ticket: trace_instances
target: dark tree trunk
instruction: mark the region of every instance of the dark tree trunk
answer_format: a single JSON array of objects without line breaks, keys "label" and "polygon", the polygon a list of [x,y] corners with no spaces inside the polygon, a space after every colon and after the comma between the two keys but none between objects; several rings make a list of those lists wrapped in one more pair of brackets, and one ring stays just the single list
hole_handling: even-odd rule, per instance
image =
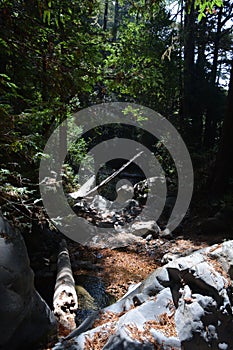
[{"label": "dark tree trunk", "polygon": [[218,16],[217,28],[214,40],[214,45],[213,62],[211,72],[211,83],[214,85],[216,82],[217,73],[218,63],[219,45],[220,45],[221,36],[222,22],[221,24],[223,10],[222,6],[219,11]]},{"label": "dark tree trunk", "polygon": [[[216,136],[217,121],[216,120],[218,116],[215,115],[217,109],[214,102],[216,102],[217,101],[210,100],[208,103],[206,115],[204,135],[204,147],[207,149],[212,145],[215,140]],[[211,72],[210,83],[210,87],[212,91],[213,89],[213,97],[216,89],[216,81],[218,65],[218,58],[221,36],[222,22],[221,24],[223,10],[222,6],[219,11],[218,16],[217,28],[214,41],[214,45],[213,62]]]},{"label": "dark tree trunk", "polygon": [[115,42],[117,37],[118,24],[119,20],[119,1],[117,0],[115,2],[115,7],[114,20],[113,31],[112,29],[113,37],[113,42]]},{"label": "dark tree trunk", "polygon": [[181,18],[180,23],[179,42],[179,89],[180,105],[180,109],[179,113],[181,117],[180,122],[180,127],[181,129],[184,121],[184,90],[183,71],[183,48],[182,50],[184,39],[184,2],[185,1],[181,0]]},{"label": "dark tree trunk", "polygon": [[41,93],[43,102],[47,102],[49,99],[48,85],[47,68],[47,60],[46,53],[43,53],[42,56],[42,89]]},{"label": "dark tree trunk", "polygon": [[233,59],[232,61],[231,68],[231,72],[228,96],[226,112],[223,124],[221,140],[220,146],[215,165],[211,181],[211,192],[213,196],[218,197],[224,194],[228,186],[230,177],[232,173],[233,167],[233,137],[232,133],[233,127]]},{"label": "dark tree trunk", "polygon": [[203,126],[203,117],[205,110],[206,81],[205,69],[206,65],[206,58],[205,53],[207,40],[206,37],[207,28],[206,27],[206,19],[204,18],[199,25],[198,35],[199,39],[197,45],[198,54],[194,72],[195,74],[193,78],[193,86],[194,90],[193,95],[193,103],[191,115],[192,119],[192,134],[194,139],[194,143],[198,145],[199,148],[202,144]]},{"label": "dark tree trunk", "polygon": [[105,0],[105,6],[104,13],[103,26],[103,30],[105,31],[107,30],[108,14],[108,0]]},{"label": "dark tree trunk", "polygon": [[[184,119],[191,121],[192,125],[192,129],[197,128],[197,122],[195,110],[196,101],[195,94],[196,94],[195,81],[196,74],[195,73],[195,63],[194,59],[195,55],[195,18],[194,1],[192,1],[191,7],[189,10],[189,1],[185,0],[185,5],[184,31],[184,92],[183,113]],[[195,143],[197,142],[196,138],[197,132],[192,130],[192,138],[191,143]]]},{"label": "dark tree trunk", "polygon": [[[0,73],[2,74],[6,74],[6,69],[8,57],[8,54],[6,54],[5,50],[1,49],[0,56]],[[4,8],[0,9],[0,28],[1,36],[4,37],[3,34],[5,35],[5,28],[7,28],[7,22],[4,15],[3,9]]]},{"label": "dark tree trunk", "polygon": [[194,69],[194,54],[195,44],[194,39],[195,17],[194,8],[193,3],[189,14],[188,12],[188,0],[185,4],[185,8],[184,31],[184,116],[191,116],[191,110],[193,91],[193,86],[192,81],[193,83]]}]

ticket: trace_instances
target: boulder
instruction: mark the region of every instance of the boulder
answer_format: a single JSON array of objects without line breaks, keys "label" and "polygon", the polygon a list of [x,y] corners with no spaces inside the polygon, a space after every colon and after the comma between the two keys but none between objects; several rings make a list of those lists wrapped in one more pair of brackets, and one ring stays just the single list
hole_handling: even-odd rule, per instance
[{"label": "boulder", "polygon": [[117,195],[116,202],[118,202],[122,204],[128,200],[133,198],[134,193],[134,189],[132,185],[129,183],[126,184],[124,179],[124,183],[123,185],[118,187],[117,190]]},{"label": "boulder", "polygon": [[111,202],[107,199],[103,197],[100,195],[95,195],[92,202],[90,206],[90,208],[95,208],[93,209],[104,211],[108,210],[111,206],[112,202]]},{"label": "boulder", "polygon": [[40,343],[46,343],[49,336],[56,333],[56,322],[53,314],[47,305],[34,288],[34,275],[30,267],[30,264],[23,238],[18,232],[14,231],[7,221],[0,215],[0,308],[0,349],[12,350],[17,349],[31,349],[39,346]]},{"label": "boulder", "polygon": [[130,245],[142,242],[142,238],[129,233],[125,234],[127,233],[115,232],[117,233],[108,233],[110,234],[102,233],[104,234],[99,233],[99,234],[91,238],[86,244],[87,246],[102,249],[110,248],[111,249],[115,249],[124,248],[130,246]]},{"label": "boulder", "polygon": [[156,222],[157,221],[152,220],[150,221],[145,221],[147,222],[141,221],[135,221],[131,226],[131,231],[134,235],[139,236],[145,236],[149,234],[152,234],[154,238],[155,237],[159,237],[158,236],[161,231],[159,227]]}]

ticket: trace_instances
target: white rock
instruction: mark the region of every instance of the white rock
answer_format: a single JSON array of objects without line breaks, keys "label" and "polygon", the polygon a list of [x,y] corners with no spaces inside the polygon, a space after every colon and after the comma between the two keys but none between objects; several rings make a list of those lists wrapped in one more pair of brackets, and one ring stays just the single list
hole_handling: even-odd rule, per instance
[{"label": "white rock", "polygon": [[110,208],[110,207],[112,203],[112,202],[106,199],[100,195],[96,195],[93,200],[90,206],[92,208],[93,208],[104,211]]},{"label": "white rock", "polygon": [[156,222],[153,220],[144,222],[140,221],[134,222],[131,226],[131,231],[134,235],[141,236],[145,235],[149,233],[155,234],[159,234],[161,230],[160,229]]},{"label": "white rock", "polygon": [[134,194],[134,189],[132,185],[130,184],[125,184],[123,185],[117,189],[117,195],[116,202],[121,203],[123,203],[130,199],[132,199]]}]

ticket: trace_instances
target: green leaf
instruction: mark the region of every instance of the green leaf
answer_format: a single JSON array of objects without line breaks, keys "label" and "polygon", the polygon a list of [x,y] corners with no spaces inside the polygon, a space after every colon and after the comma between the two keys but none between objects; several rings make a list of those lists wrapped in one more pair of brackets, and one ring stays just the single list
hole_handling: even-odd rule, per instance
[{"label": "green leaf", "polygon": [[199,23],[200,22],[204,16],[205,17],[206,17],[205,13],[201,12],[200,14],[199,12],[198,19]]},{"label": "green leaf", "polygon": [[0,77],[4,78],[9,81],[10,79],[11,78],[7,75],[2,73],[0,73]]},{"label": "green leaf", "polygon": [[51,15],[51,11],[49,10],[44,10],[43,17],[43,22],[46,23],[50,25]]}]

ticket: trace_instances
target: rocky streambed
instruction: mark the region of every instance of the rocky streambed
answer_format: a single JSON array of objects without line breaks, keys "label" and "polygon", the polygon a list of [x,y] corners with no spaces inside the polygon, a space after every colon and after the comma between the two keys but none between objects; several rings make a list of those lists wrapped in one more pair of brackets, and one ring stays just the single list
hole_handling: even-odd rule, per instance
[{"label": "rocky streambed", "polygon": [[[164,211],[159,224],[154,220],[146,220],[147,215],[140,214],[144,207],[144,201],[146,194],[147,183],[143,181],[134,185],[134,192],[131,186],[123,185],[117,189],[117,201],[113,202],[97,194],[91,197],[77,200],[73,204],[77,214],[99,227],[114,229],[114,235],[94,235],[85,248],[70,242],[68,244],[79,303],[76,315],[77,329],[70,333],[57,344],[54,349],[166,349],[232,349],[233,344],[223,329],[227,329],[227,333],[232,330],[232,322],[231,313],[232,307],[230,267],[225,262],[232,258],[225,257],[224,263],[219,256],[224,256],[223,250],[230,252],[231,240],[223,246],[207,246],[218,237],[203,237],[192,233],[188,239],[182,235],[182,226],[174,235],[164,229],[166,221],[174,205],[174,198],[172,194],[167,197]],[[221,252],[217,258],[211,253],[220,247]],[[136,193],[137,197],[131,198]]]},{"label": "rocky streambed", "polygon": [[[135,236],[135,241],[122,242],[116,248],[104,247],[85,247],[67,239],[67,243],[75,283],[78,301],[81,307],[76,310],[77,329],[59,335],[60,341],[48,348],[56,350],[61,349],[201,349],[232,349],[232,314],[233,244],[231,240],[221,243],[212,245],[207,241],[207,237],[193,235],[188,239],[184,236],[164,237],[154,237],[150,234],[143,238]],[[17,290],[25,315],[21,312],[21,319],[20,330],[25,325],[24,332],[15,333],[11,341],[15,349],[22,339],[26,339],[30,345],[30,329],[32,325],[36,331],[33,335],[40,337],[35,313],[29,325],[26,312],[23,306],[23,300],[29,298],[22,288]],[[4,246],[14,249],[18,247],[19,234],[15,235],[11,229],[2,227],[1,241]],[[51,272],[55,270],[55,257],[48,254],[47,258],[43,259]],[[3,280],[2,288],[6,290],[8,298],[12,298],[11,286],[8,282],[11,275],[9,273],[5,284]],[[53,318],[53,330],[55,326],[54,318],[46,305],[47,315]],[[54,242],[49,232],[50,245],[54,248]],[[30,278],[31,296],[34,292],[34,288]],[[43,348],[34,343],[33,348]],[[9,260],[2,261],[2,265],[7,264]],[[34,265],[39,258],[34,256]],[[46,317],[42,322],[46,326]],[[28,266],[27,257],[24,264]],[[46,286],[43,282],[46,297]]]},{"label": "rocky streambed", "polygon": [[[41,232],[34,231],[32,237],[26,240],[32,267],[35,273],[36,288],[50,307],[42,299],[31,297],[36,295],[31,276],[28,282],[30,293],[25,295],[23,285],[16,292],[13,283],[9,283],[10,278],[15,279],[15,274],[4,275],[10,263],[4,247],[15,249],[20,236],[8,227],[3,218],[2,232],[0,238],[3,251],[1,265],[3,273],[2,295],[7,295],[16,315],[18,309],[13,297],[16,293],[22,302],[20,324],[15,324],[16,334],[11,334],[9,328],[6,334],[13,349],[20,349],[21,344],[26,338],[29,350],[32,338],[33,348],[46,350],[38,344],[44,342],[47,335],[41,334],[37,328],[38,323],[31,312],[39,312],[40,304],[44,309],[43,329],[58,329],[58,341],[45,348],[54,350],[73,349],[200,349],[233,349],[233,342],[231,338],[233,317],[232,287],[233,273],[233,244],[231,240],[221,243],[225,237],[231,238],[229,210],[223,211],[206,220],[202,226],[205,236],[189,231],[190,221],[172,234],[165,229],[166,220],[174,204],[174,198],[171,193],[166,199],[165,210],[159,222],[147,219],[147,211],[143,213],[147,184],[143,181],[135,184],[133,193],[131,186],[123,185],[117,189],[117,204],[96,193],[90,198],[75,199],[72,204],[80,217],[93,223],[99,228],[112,228],[115,234],[109,235],[94,234],[85,246],[72,241],[58,233],[42,228]],[[20,257],[23,269],[30,270],[26,251],[23,247],[24,257]],[[206,227],[217,227],[219,235],[210,235]],[[27,314],[23,305],[29,301],[31,306]],[[60,327],[62,316],[66,321],[66,328]],[[36,329],[35,336],[30,338],[30,328]],[[5,341],[0,349],[5,349]],[[66,245],[60,247],[62,240]],[[137,192],[136,198],[131,196]],[[19,331],[25,326],[24,332]],[[54,313],[58,323],[57,328]],[[221,232],[222,227],[226,228]]]}]

